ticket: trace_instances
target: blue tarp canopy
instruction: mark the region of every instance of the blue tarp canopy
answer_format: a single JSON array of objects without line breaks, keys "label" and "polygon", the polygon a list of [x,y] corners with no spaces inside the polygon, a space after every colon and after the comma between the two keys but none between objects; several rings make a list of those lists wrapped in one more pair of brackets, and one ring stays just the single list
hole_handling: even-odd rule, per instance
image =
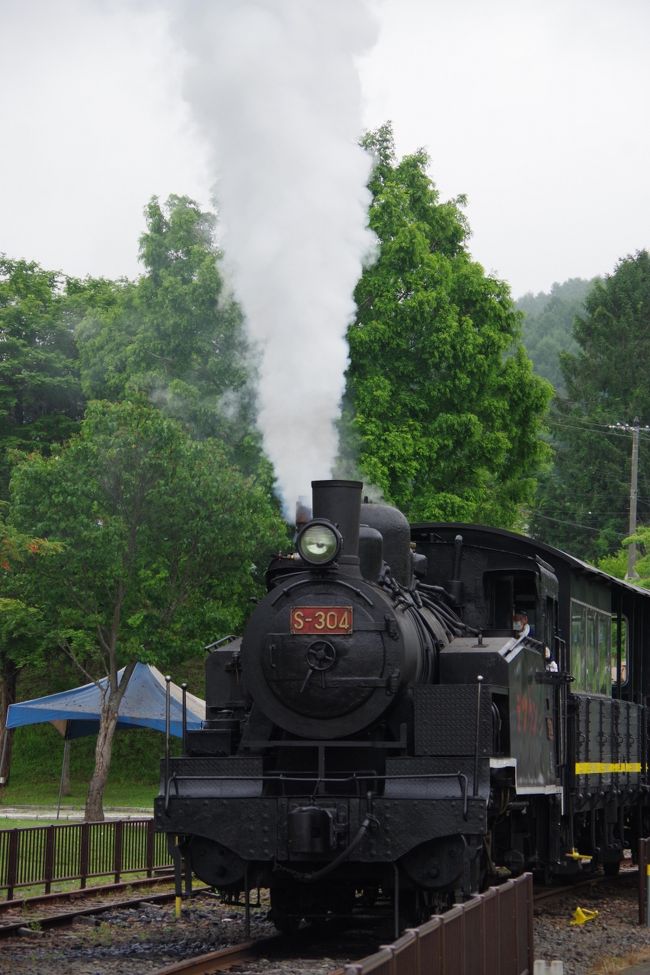
[{"label": "blue tarp canopy", "polygon": [[[6,725],[8,729],[36,723],[52,722],[67,739],[98,733],[102,696],[108,686],[108,677],[97,682],[28,701],[16,703],[9,706]],[[141,726],[164,732],[166,725],[166,678],[153,666],[137,662],[120,705],[117,724],[118,728]],[[171,682],[170,734],[182,737],[182,689]],[[199,729],[205,717],[205,702],[188,692],[186,696],[187,730]],[[124,669],[118,675],[121,680]]]}]

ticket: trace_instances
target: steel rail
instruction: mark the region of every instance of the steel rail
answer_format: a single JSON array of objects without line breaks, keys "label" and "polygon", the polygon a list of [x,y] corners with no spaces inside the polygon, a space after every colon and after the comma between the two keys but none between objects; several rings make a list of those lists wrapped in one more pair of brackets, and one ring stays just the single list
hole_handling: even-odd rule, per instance
[{"label": "steel rail", "polygon": [[125,890],[159,886],[165,884],[173,884],[174,879],[172,870],[168,870],[154,877],[133,879],[118,883],[100,884],[82,888],[76,888],[44,894],[20,897],[9,900],[0,900],[0,917],[13,910],[29,908],[38,905],[56,904],[58,902],[68,902],[120,892]]},{"label": "steel rail", "polygon": [[630,867],[613,876],[609,876],[599,873],[567,885],[559,887],[546,887],[535,890],[533,900],[535,904],[558,897],[565,895],[569,895],[576,890],[593,885],[598,885],[609,881],[614,883],[623,881],[626,877],[636,877],[638,874],[638,867]]},{"label": "steel rail", "polygon": [[[113,900],[102,904],[85,907],[79,907],[73,910],[38,916],[23,917],[9,922],[0,923],[0,939],[16,935],[31,934],[48,928],[70,924],[80,917],[97,915],[108,911],[133,908],[145,903],[157,904],[176,900],[174,890],[157,894],[145,895],[119,900]],[[198,896],[204,893],[203,889],[195,890],[194,896]]]},{"label": "steel rail", "polygon": [[211,975],[216,972],[224,971],[236,965],[256,960],[265,954],[271,949],[276,949],[286,942],[286,936],[277,935],[255,941],[248,941],[176,963],[155,971],[150,975]]}]

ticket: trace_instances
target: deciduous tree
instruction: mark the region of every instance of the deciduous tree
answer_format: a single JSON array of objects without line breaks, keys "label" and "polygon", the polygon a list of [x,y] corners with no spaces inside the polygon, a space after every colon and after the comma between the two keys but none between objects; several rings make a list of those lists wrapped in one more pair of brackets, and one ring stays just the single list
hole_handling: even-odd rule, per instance
[{"label": "deciduous tree", "polygon": [[221,254],[214,240],[215,216],[200,209],[190,198],[171,195],[163,205],[154,197],[145,208],[146,229],[140,240],[140,255],[146,272],[136,283],[124,283],[115,301],[90,309],[78,332],[83,384],[88,397],[117,400],[143,394],[170,415],[183,422],[195,438],[215,437],[223,441],[236,463],[250,471],[260,466],[262,456],[254,424],[254,393],[251,377],[252,364],[240,310],[226,290],[220,269]]},{"label": "deciduous tree", "polygon": [[358,317],[349,330],[350,353],[343,430],[347,467],[355,461],[363,474],[388,500],[400,506],[412,520],[429,519],[480,521],[507,526],[516,524],[521,505],[530,501],[546,448],[539,437],[551,387],[536,376],[520,342],[520,320],[506,285],[490,276],[469,255],[465,245],[469,232],[459,200],[442,203],[427,172],[428,157],[422,150],[397,162],[389,125],[366,137],[365,145],[377,155],[370,185],[373,197],[369,220],[380,242],[378,260],[366,269],[356,291]]},{"label": "deciduous tree", "polygon": [[37,263],[10,259],[0,254],[0,498],[6,498],[9,472],[8,453],[12,448],[48,450],[51,444],[64,442],[76,428],[83,413],[84,403],[80,385],[73,324],[66,312],[69,280],[62,273],[44,270]]},{"label": "deciduous tree", "polygon": [[[62,543],[65,551],[32,566],[28,580],[31,597],[48,622],[54,643],[72,659],[89,680],[109,675],[97,742],[95,770],[89,788],[85,815],[89,819],[103,818],[102,796],[110,764],[112,742],[121,700],[136,660],[165,663],[196,652],[213,636],[235,631],[243,620],[249,598],[256,592],[255,565],[262,565],[271,549],[280,545],[285,529],[266,493],[230,465],[223,445],[213,440],[190,440],[179,424],[147,404],[126,402],[91,404],[79,433],[59,452],[49,458],[33,455],[19,463],[11,482],[11,516],[13,526]],[[127,671],[118,686],[117,673],[123,665]]]},{"label": "deciduous tree", "polygon": [[[9,706],[15,702],[18,675],[23,667],[39,658],[50,644],[46,620],[38,606],[32,605],[25,590],[25,570],[30,570],[36,560],[58,553],[60,546],[40,538],[33,538],[16,531],[0,520],[0,784],[7,783],[11,757],[12,732],[6,728],[7,713]],[[0,512],[4,517],[9,506],[2,502]]]}]

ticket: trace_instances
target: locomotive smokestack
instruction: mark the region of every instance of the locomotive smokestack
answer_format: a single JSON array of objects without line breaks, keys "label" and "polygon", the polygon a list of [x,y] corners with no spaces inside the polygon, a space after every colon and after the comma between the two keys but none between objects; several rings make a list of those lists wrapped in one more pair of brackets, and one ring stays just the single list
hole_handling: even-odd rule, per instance
[{"label": "locomotive smokestack", "polygon": [[312,481],[313,505],[313,514],[315,518],[325,518],[337,526],[343,538],[342,553],[338,561],[343,564],[359,565],[359,537],[362,481],[324,480],[322,481]]}]

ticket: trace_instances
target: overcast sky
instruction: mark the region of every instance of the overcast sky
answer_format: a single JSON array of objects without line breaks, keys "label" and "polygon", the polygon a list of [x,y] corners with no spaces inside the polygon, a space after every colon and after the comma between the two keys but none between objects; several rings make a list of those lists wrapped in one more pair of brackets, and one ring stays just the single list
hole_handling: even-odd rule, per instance
[{"label": "overcast sky", "polygon": [[[618,259],[650,244],[650,130],[647,105],[650,88],[650,4],[645,0],[384,0],[378,3],[379,41],[360,66],[368,127],[392,119],[400,154],[424,145],[431,155],[431,174],[443,198],[467,194],[472,254],[487,270],[510,282],[514,295],[549,289],[553,282],[611,272]],[[188,194],[208,206],[212,179],[203,142],[180,95],[183,58],[160,3],[105,0],[0,0],[0,251],[79,275],[137,275],[137,239],[143,228],[142,208],[151,195]],[[194,4],[208,0],[184,0],[188,17]]]}]

